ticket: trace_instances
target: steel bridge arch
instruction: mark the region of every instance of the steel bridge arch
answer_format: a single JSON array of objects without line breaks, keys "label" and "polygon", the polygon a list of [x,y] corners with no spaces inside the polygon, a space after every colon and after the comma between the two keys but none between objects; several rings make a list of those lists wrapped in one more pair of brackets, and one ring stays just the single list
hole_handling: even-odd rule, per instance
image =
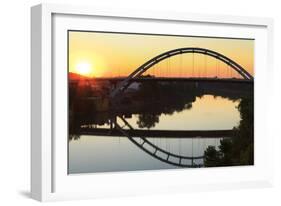
[{"label": "steel bridge arch", "polygon": [[170,57],[186,53],[195,53],[210,56],[219,60],[223,62],[228,65],[237,72],[245,79],[251,81],[253,81],[253,76],[249,73],[240,65],[231,59],[222,54],[212,50],[204,48],[194,47],[183,47],[185,48],[180,48],[167,51],[158,55],[144,63],[133,72],[125,79],[117,85],[117,86],[110,94],[111,97],[115,97],[120,91],[124,91],[131,83],[130,81],[131,79],[140,77],[143,73],[156,64]]},{"label": "steel bridge arch", "polygon": [[[151,156],[161,161],[174,166],[189,168],[202,167],[204,166],[201,164],[194,164],[193,161],[199,159],[204,159],[204,156],[185,156],[172,153],[165,150],[159,147],[148,140],[147,138],[143,137],[132,137],[125,132],[122,127],[117,124],[117,122],[115,122],[115,127],[126,136],[133,143],[142,150]],[[131,130],[134,128],[124,119],[125,118],[119,116],[119,117],[125,125],[126,126]],[[187,164],[183,162],[185,160],[191,160],[193,164]],[[150,150],[144,146],[145,144],[149,145],[153,150],[153,151]],[[138,138],[142,140],[142,142],[139,142],[135,139]],[[160,156],[159,153],[163,153],[166,157]],[[171,157],[175,160],[177,160],[178,161],[173,161],[172,162]]]}]

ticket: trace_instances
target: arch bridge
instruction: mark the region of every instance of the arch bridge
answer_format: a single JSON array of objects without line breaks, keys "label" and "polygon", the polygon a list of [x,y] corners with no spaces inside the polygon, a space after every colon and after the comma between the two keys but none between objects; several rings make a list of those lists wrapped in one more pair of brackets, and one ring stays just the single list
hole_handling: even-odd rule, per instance
[{"label": "arch bridge", "polygon": [[253,82],[253,76],[248,72],[240,65],[231,59],[224,55],[215,51],[208,49],[204,48],[190,47],[183,47],[185,48],[180,48],[172,50],[167,51],[154,57],[143,64],[134,71],[127,77],[120,82],[119,83],[116,87],[116,88],[111,91],[110,96],[112,98],[113,98],[118,94],[123,91],[126,90],[133,81],[132,80],[140,78],[143,73],[144,73],[152,67],[162,61],[177,55],[180,55],[188,53],[193,53],[209,56],[218,60],[230,66],[230,68],[237,72],[245,81]]}]

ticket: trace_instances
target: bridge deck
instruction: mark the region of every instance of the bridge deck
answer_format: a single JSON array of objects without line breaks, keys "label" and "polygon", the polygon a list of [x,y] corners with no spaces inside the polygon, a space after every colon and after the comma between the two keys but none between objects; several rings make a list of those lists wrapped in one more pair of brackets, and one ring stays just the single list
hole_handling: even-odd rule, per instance
[{"label": "bridge deck", "polygon": [[[124,130],[127,134],[133,137],[142,137],[157,138],[161,137],[162,138],[197,138],[195,137],[202,138],[216,138],[229,137],[233,137],[233,130],[173,130],[145,130],[135,129],[133,130]],[[106,136],[124,136],[124,133],[121,132],[115,129],[95,128],[83,128],[77,133],[80,135],[85,135]]]}]

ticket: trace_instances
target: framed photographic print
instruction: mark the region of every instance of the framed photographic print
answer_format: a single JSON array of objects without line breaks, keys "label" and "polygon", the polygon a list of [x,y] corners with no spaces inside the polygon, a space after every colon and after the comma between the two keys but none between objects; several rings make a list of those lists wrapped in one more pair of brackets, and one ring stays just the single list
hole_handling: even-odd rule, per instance
[{"label": "framed photographic print", "polygon": [[247,187],[270,186],[272,182],[272,137],[267,126],[267,110],[270,106],[270,97],[266,89],[271,88],[272,66],[272,19],[263,18],[198,15],[181,13],[162,13],[142,11],[122,11],[46,4],[33,7],[32,12],[32,148],[31,154],[32,170],[31,192],[33,198],[43,201],[165,192],[194,191]]}]

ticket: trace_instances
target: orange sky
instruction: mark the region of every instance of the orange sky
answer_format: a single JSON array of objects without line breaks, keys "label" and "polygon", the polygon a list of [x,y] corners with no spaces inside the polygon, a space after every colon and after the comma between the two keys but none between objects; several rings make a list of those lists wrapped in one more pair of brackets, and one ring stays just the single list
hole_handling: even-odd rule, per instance
[{"label": "orange sky", "polygon": [[[159,54],[169,50],[184,47],[198,47],[210,49],[223,54],[235,61],[253,75],[254,65],[254,40],[229,39],[217,38],[187,37],[129,34],[108,33],[96,32],[83,32],[69,31],[69,71],[95,77],[103,77],[126,76],[128,75],[145,62]],[[202,76],[209,77],[240,77],[235,72],[223,63],[211,57],[206,57],[199,54],[185,54],[172,57],[161,62],[150,69],[147,74],[158,76],[171,76],[175,77],[192,76],[198,77]]]}]

